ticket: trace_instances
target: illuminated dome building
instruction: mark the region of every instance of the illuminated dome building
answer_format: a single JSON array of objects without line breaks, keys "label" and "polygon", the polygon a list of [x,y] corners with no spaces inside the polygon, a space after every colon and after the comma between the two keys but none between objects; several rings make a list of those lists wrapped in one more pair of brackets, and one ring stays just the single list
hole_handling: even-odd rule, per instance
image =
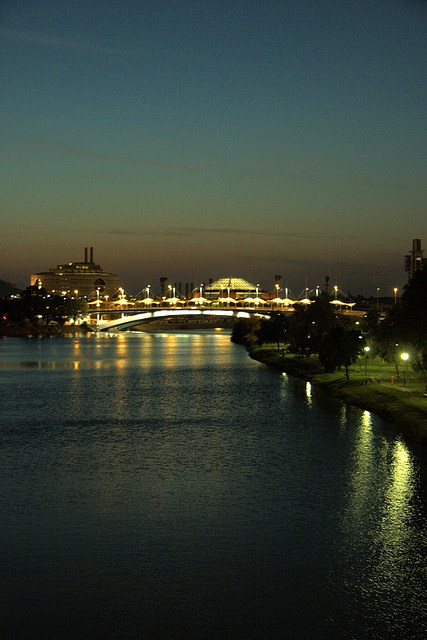
[{"label": "illuminated dome building", "polygon": [[93,258],[93,247],[90,247],[89,258],[88,257],[88,249],[85,247],[85,257],[84,262],[71,262],[67,264],[58,265],[47,272],[42,272],[31,275],[31,285],[39,285],[45,289],[50,293],[61,293],[65,295],[77,295],[80,297],[95,298],[98,290],[101,295],[113,296],[122,285],[118,276],[104,271],[100,266],[94,263]]},{"label": "illuminated dome building", "polygon": [[253,284],[242,278],[230,277],[225,278],[221,278],[207,285],[204,291],[206,297],[212,299],[229,296],[234,298],[237,300],[241,300],[260,291],[259,286]]}]

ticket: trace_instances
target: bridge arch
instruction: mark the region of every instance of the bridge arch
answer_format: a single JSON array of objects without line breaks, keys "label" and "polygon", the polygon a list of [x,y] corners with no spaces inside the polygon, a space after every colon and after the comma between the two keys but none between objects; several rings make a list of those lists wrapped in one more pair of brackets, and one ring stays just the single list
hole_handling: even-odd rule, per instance
[{"label": "bridge arch", "polygon": [[238,318],[248,318],[254,315],[268,318],[268,314],[260,313],[259,310],[223,309],[163,309],[149,310],[138,313],[129,314],[113,320],[98,323],[96,327],[97,331],[107,332],[115,329],[120,330],[125,330],[135,326],[158,320],[174,317],[190,317],[229,318],[233,317]]}]

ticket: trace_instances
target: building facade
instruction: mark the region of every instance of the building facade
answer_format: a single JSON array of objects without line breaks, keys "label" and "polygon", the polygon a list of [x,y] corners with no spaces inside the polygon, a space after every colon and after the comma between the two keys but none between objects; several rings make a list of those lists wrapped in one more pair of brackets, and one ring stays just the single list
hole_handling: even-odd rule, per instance
[{"label": "building facade", "polygon": [[214,299],[221,296],[229,296],[234,298],[237,300],[241,300],[251,295],[256,295],[262,292],[258,285],[253,284],[242,278],[236,277],[224,277],[226,278],[221,278],[207,285],[204,290],[205,294],[208,299]]},{"label": "building facade", "polygon": [[99,265],[95,264],[93,254],[93,247],[85,248],[84,261],[80,262],[71,262],[66,264],[58,265],[46,272],[42,272],[31,275],[31,285],[40,285],[50,293],[69,295],[94,299],[98,296],[98,291],[100,295],[108,295],[110,298],[117,294],[122,285],[120,279],[117,275],[106,272]]},{"label": "building facade", "polygon": [[426,268],[427,263],[427,259],[422,256],[424,252],[421,247],[421,239],[417,238],[412,240],[412,251],[405,256],[404,261],[404,268],[408,275],[408,280],[410,280],[418,270]]}]

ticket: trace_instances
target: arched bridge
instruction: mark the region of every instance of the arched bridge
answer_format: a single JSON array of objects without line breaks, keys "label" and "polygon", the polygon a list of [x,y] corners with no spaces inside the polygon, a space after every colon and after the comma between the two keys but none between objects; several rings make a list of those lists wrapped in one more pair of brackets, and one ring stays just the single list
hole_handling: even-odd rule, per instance
[{"label": "arched bridge", "polygon": [[154,321],[175,317],[204,317],[205,319],[222,318],[247,318],[253,315],[265,317],[269,317],[268,313],[263,312],[257,309],[228,308],[202,309],[186,309],[178,308],[149,310],[141,312],[126,312],[129,314],[113,320],[99,322],[96,326],[97,331],[107,332],[115,329],[119,330],[128,329],[135,326]]}]

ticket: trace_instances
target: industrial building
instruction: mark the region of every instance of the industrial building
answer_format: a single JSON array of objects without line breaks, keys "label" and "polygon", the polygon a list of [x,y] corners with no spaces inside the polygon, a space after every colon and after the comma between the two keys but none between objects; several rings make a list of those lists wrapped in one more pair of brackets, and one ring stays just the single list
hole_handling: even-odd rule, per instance
[{"label": "industrial building", "polygon": [[37,273],[31,275],[31,285],[40,285],[50,293],[70,295],[92,299],[96,298],[99,294],[111,297],[115,295],[122,286],[121,282],[118,276],[114,274],[106,272],[98,265],[94,261],[93,247],[84,249],[84,262],[71,262],[66,264],[58,265],[54,268],[49,269],[49,271]]},{"label": "industrial building", "polygon": [[412,250],[409,254],[405,255],[404,262],[405,271],[407,272],[408,276],[408,281],[413,277],[415,273],[421,269],[426,268],[427,264],[427,259],[422,256],[424,252],[421,247],[421,239],[417,238],[412,240]]}]

